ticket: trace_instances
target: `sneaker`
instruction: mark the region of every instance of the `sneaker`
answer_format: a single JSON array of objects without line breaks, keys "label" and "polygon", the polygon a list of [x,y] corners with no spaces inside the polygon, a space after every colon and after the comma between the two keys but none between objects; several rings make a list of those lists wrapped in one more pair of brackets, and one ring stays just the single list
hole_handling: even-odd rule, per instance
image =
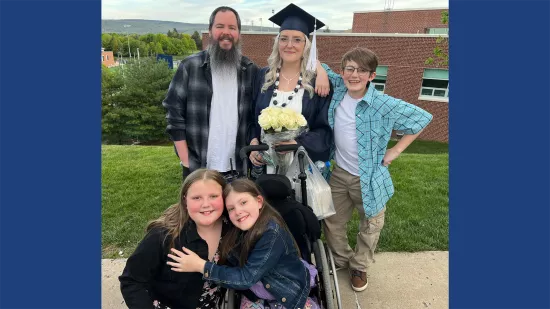
[{"label": "sneaker", "polygon": [[367,288],[368,282],[367,276],[366,272],[364,272],[357,270],[351,270],[350,274],[351,280],[352,289],[358,292],[363,291]]}]

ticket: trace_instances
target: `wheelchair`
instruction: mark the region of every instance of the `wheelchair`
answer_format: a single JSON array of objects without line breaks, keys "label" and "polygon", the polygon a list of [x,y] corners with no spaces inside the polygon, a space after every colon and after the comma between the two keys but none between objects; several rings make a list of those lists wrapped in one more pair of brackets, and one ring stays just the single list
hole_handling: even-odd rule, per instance
[{"label": "wheelchair", "polygon": [[[275,148],[279,151],[297,151],[300,172],[298,176],[301,185],[302,203],[298,202],[295,198],[295,191],[286,175],[274,174],[262,174],[255,181],[265,198],[281,215],[285,221],[300,250],[301,258],[316,267],[318,273],[315,279],[315,285],[311,290],[309,296],[317,300],[320,307],[326,309],[343,309],[341,300],[336,269],[332,253],[321,239],[322,220],[318,220],[312,209],[307,202],[307,175],[304,171],[307,153],[295,145],[282,145]],[[228,290],[223,301],[221,308],[226,309],[239,308],[242,291]],[[265,151],[269,149],[269,145],[252,145],[241,148],[239,155],[243,163],[244,171],[247,171],[247,177],[251,178],[248,171],[248,154],[253,151]]]}]

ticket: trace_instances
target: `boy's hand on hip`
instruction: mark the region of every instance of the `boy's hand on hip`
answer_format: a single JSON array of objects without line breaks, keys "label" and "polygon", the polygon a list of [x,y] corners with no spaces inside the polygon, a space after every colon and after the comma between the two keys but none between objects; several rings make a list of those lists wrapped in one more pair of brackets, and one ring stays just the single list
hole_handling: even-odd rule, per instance
[{"label": "boy's hand on hip", "polygon": [[395,160],[400,154],[401,153],[397,150],[393,148],[389,148],[391,149],[388,149],[384,156],[382,163],[383,166],[387,166],[391,164],[393,160]]}]

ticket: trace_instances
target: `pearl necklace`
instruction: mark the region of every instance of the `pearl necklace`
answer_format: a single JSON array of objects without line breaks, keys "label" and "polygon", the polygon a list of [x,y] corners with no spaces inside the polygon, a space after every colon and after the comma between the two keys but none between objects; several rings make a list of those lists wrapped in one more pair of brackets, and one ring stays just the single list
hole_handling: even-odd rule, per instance
[{"label": "pearl necklace", "polygon": [[[302,74],[300,71],[300,76],[298,80],[297,84],[288,98],[288,102],[286,103],[282,103],[281,107],[284,107],[295,97],[299,90],[299,89],[302,85]],[[280,68],[277,68],[276,75],[275,86],[273,96],[275,98],[277,97],[279,93],[278,88],[279,84]],[[274,105],[278,105],[279,101],[275,100],[273,102]],[[295,77],[289,80],[285,77],[283,76],[287,81],[288,84],[291,80],[295,78]]]}]

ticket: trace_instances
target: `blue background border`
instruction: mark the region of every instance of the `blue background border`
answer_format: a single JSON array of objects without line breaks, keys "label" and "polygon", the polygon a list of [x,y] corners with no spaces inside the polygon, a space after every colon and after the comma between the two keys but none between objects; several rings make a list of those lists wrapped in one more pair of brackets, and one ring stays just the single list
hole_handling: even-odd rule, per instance
[{"label": "blue background border", "polygon": [[450,308],[550,308],[550,257],[549,253],[550,237],[550,181],[549,148],[550,134],[549,23],[550,3],[546,1],[462,1],[450,0],[450,112]]},{"label": "blue background border", "polygon": [[[101,296],[101,167],[100,128],[101,122],[99,53],[101,8],[99,0],[82,1],[0,1],[0,186],[0,308],[99,308]],[[450,308],[549,308],[550,244],[549,142],[550,138],[549,21],[550,4],[546,1],[462,1],[450,0],[451,39],[450,158]]]},{"label": "blue background border", "polygon": [[100,62],[101,2],[97,0],[81,1],[0,1],[0,118],[0,182],[1,186],[0,199],[0,308],[101,308],[101,91]]}]

